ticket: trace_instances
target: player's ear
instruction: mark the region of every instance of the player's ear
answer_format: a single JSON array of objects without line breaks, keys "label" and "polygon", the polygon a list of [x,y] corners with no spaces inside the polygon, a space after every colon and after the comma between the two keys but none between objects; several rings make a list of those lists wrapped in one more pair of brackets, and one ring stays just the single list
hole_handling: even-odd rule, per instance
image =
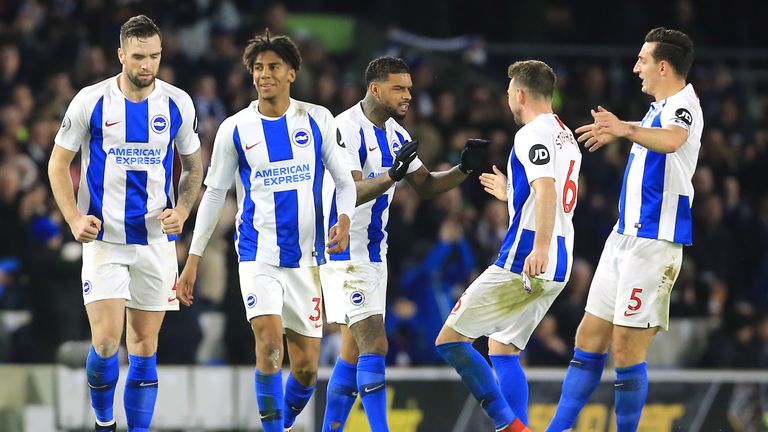
[{"label": "player's ear", "polygon": [[288,78],[290,83],[293,83],[296,79],[296,70],[292,68],[291,68],[289,72],[289,74]]},{"label": "player's ear", "polygon": [[378,101],[379,93],[379,87],[376,81],[372,81],[369,85],[368,87],[369,91],[373,97],[374,96]]},{"label": "player's ear", "polygon": [[117,52],[118,57],[120,64],[124,64],[125,54],[121,47],[118,47]]},{"label": "player's ear", "polygon": [[526,100],[526,95],[525,90],[521,87],[517,87],[516,90],[516,96],[518,104],[524,104]]}]

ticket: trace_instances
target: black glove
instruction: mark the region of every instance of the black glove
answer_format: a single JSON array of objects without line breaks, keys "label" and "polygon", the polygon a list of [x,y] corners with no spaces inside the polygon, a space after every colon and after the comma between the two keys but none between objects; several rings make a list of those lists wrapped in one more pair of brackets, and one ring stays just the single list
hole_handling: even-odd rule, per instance
[{"label": "black glove", "polygon": [[461,161],[458,168],[465,174],[469,174],[474,171],[483,169],[486,164],[486,149],[490,143],[488,140],[482,139],[472,139],[468,139],[461,154]]},{"label": "black glove", "polygon": [[396,182],[402,180],[407,173],[409,164],[417,157],[418,140],[414,140],[405,143],[401,148],[394,159],[392,167],[388,171],[390,177]]}]

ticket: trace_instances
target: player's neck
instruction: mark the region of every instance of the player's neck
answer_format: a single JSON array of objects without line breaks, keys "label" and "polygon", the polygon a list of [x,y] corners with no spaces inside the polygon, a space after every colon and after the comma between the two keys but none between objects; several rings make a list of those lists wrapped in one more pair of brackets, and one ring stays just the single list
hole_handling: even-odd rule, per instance
[{"label": "player's neck", "polygon": [[674,80],[667,83],[661,83],[658,90],[653,95],[657,103],[658,102],[664,100],[671,96],[675,95],[685,88],[687,84],[686,84],[685,80]]},{"label": "player's neck", "polygon": [[258,99],[258,111],[263,115],[269,117],[282,117],[287,111],[290,105],[290,96],[278,97],[267,99]]},{"label": "player's neck", "polygon": [[367,119],[379,128],[384,130],[386,121],[390,118],[389,113],[382,109],[371,94],[366,94],[366,95],[362,102],[362,110]]},{"label": "player's neck", "polygon": [[138,87],[129,80],[125,73],[121,73],[118,77],[118,82],[117,80],[118,87],[125,97],[127,99],[132,102],[140,102],[146,99],[155,89],[156,83],[153,81],[152,85],[145,87]]},{"label": "player's neck", "polygon": [[522,118],[523,124],[527,124],[535,119],[542,114],[553,114],[551,103],[547,102],[538,102],[530,105],[523,109]]}]

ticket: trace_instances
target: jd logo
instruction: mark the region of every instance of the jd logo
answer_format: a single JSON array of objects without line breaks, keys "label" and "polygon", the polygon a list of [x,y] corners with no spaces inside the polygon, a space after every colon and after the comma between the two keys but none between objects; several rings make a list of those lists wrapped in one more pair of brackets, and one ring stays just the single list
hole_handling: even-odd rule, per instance
[{"label": "jd logo", "polygon": [[687,109],[683,108],[680,108],[675,111],[675,117],[684,123],[689,126],[692,124],[693,118],[692,120],[692,115]]},{"label": "jd logo", "polygon": [[539,165],[543,165],[548,163],[550,159],[549,150],[542,144],[536,144],[531,147],[529,154],[529,160],[534,164]]}]

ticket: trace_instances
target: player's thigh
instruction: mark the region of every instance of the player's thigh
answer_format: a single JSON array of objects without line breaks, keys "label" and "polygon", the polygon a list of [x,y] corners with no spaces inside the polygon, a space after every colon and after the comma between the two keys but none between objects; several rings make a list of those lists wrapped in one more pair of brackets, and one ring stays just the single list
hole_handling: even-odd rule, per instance
[{"label": "player's thigh", "polygon": [[91,331],[92,343],[97,353],[103,357],[110,356],[116,352],[119,346],[122,335],[125,313],[125,300],[121,299],[106,299],[92,302],[86,304],[86,310],[88,317]]},{"label": "player's thigh", "polygon": [[[131,245],[116,244],[99,241],[92,242],[83,244],[83,264],[81,273],[82,279],[82,293],[85,306],[102,300],[115,299],[131,300],[130,287],[130,277],[129,266],[132,262],[134,255]],[[92,315],[89,311],[89,320]],[[101,308],[97,305],[96,309]]]},{"label": "player's thigh", "polygon": [[575,337],[575,346],[581,350],[592,353],[603,353],[607,352],[611,339],[614,326],[611,320],[600,318],[586,311],[577,329]]},{"label": "player's thigh", "polygon": [[130,286],[131,299],[127,303],[127,307],[131,309],[156,312],[163,311],[178,311],[179,305],[175,292],[178,273],[178,263],[175,242],[171,241],[147,245],[128,245],[135,249],[135,261],[129,266],[130,276]]},{"label": "player's thigh", "polygon": [[488,334],[489,338],[508,347],[496,346],[494,348],[503,351],[498,353],[512,353],[515,349],[524,350],[532,334],[564,287],[566,283],[531,279],[533,291],[531,297],[536,291],[535,284],[540,284],[542,288],[537,296],[531,298],[521,307],[517,308],[515,312],[507,318],[504,329]]},{"label": "player's thigh", "polygon": [[282,316],[284,327],[306,337],[321,338],[323,321],[322,312],[322,300],[319,267],[285,268],[279,268],[280,279],[284,285]]},{"label": "player's thigh", "polygon": [[671,291],[679,273],[682,262],[682,245],[661,240],[638,238],[630,238],[627,249],[622,253],[619,265],[619,284],[613,318],[613,323],[622,326],[638,328],[647,328],[658,327],[664,330],[668,330]]},{"label": "player's thigh", "polygon": [[523,316],[529,316],[532,312],[541,309],[546,310],[562,288],[563,283],[553,283],[533,278],[530,293],[526,291],[520,274],[510,272],[497,266],[492,265],[481,274],[467,289],[457,301],[455,306],[446,320],[445,325],[466,337],[473,339],[503,331],[514,325]]},{"label": "player's thigh", "polygon": [[325,264],[320,266],[319,270],[321,282],[325,315],[326,321],[341,324],[345,324],[345,305],[343,291],[342,287],[345,282],[345,276],[347,268],[351,263],[348,261],[329,261]]},{"label": "player's thigh", "polygon": [[353,264],[352,268],[347,269],[340,299],[344,313],[345,324],[351,327],[356,324],[377,315],[381,316],[380,320],[384,319],[386,304],[386,292],[388,275],[386,263],[377,263],[367,262]]},{"label": "player's thigh", "polygon": [[612,231],[605,243],[598,265],[593,276],[588,295],[585,310],[595,316],[611,322],[614,315],[619,278],[618,268],[619,256],[618,245],[624,236]]},{"label": "player's thigh", "polygon": [[616,325],[613,331],[612,349],[615,366],[620,368],[635,365],[645,361],[647,351],[659,327],[645,328],[635,328]]}]

